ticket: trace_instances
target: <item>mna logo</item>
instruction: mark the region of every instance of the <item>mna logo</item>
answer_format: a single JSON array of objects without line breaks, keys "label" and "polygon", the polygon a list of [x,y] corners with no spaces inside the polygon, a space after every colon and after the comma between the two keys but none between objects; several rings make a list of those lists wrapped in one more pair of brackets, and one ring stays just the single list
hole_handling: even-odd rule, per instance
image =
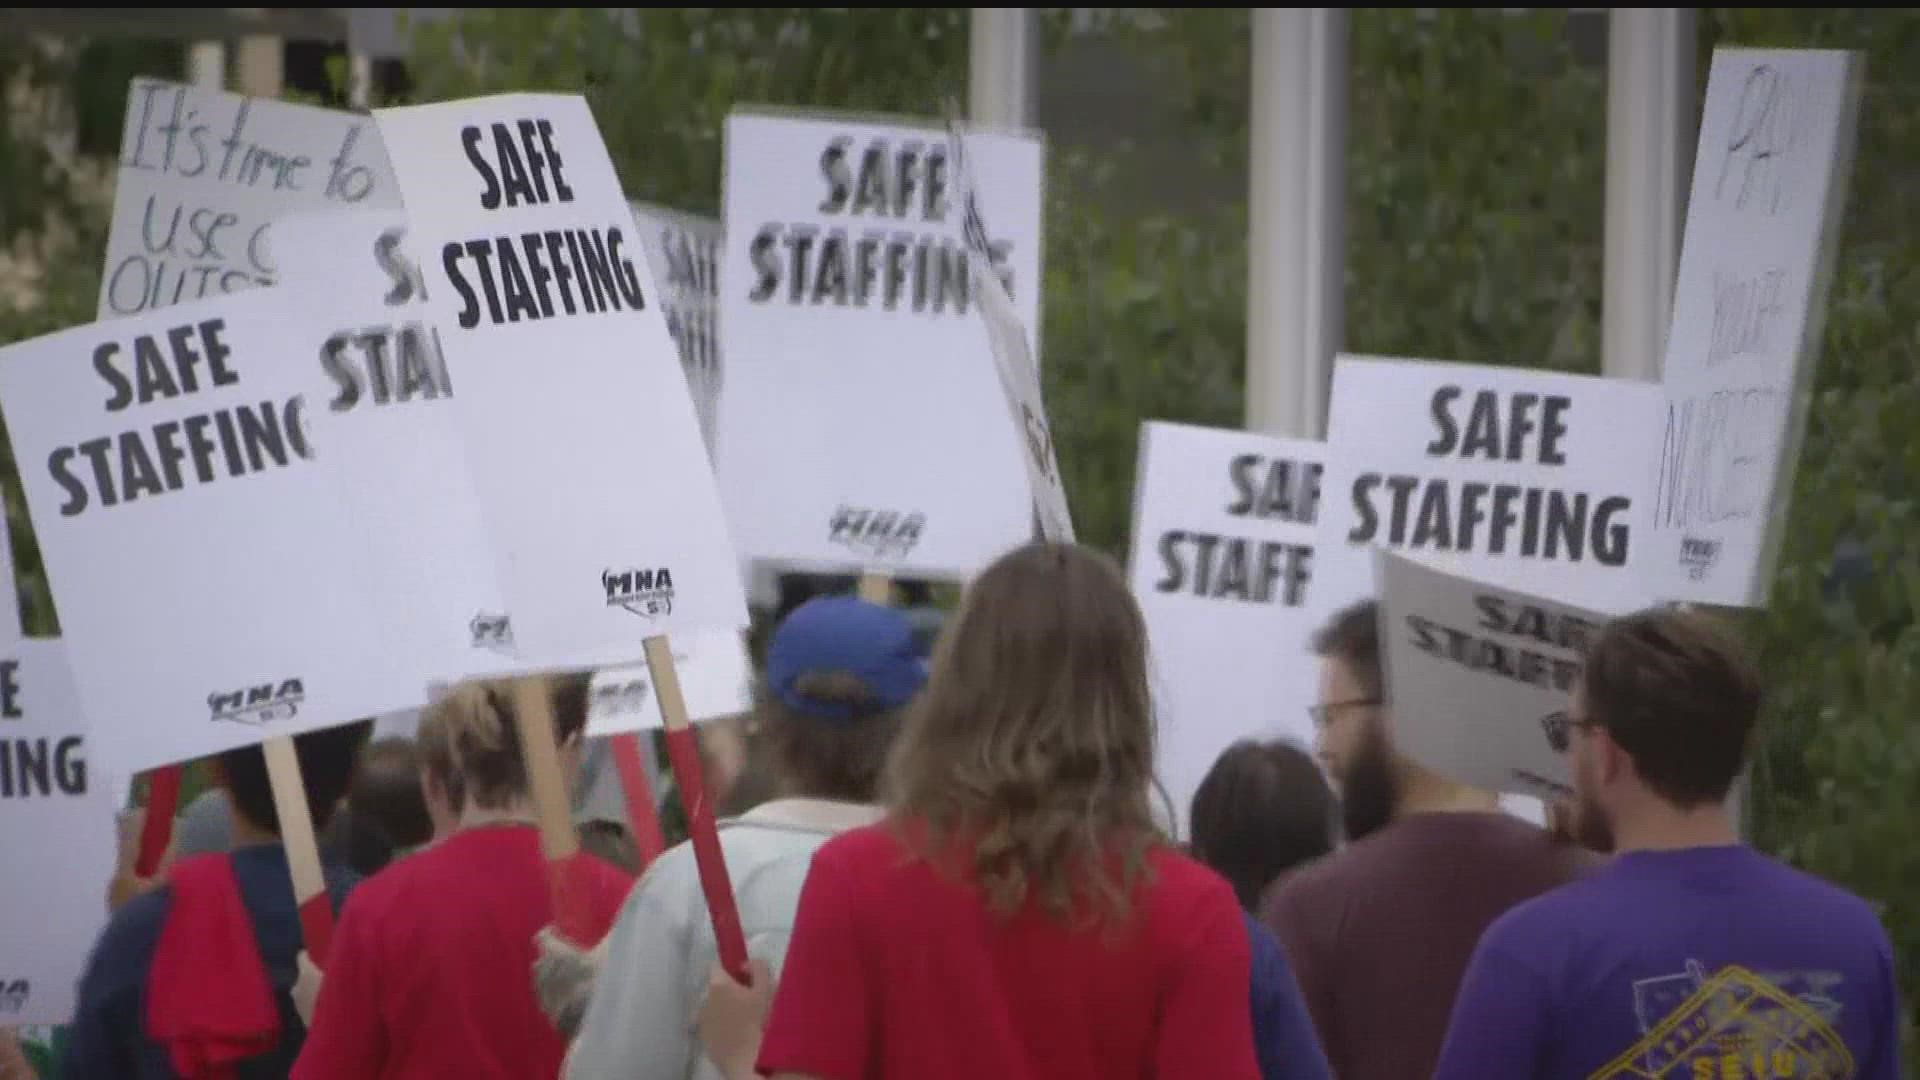
[{"label": "mna logo", "polygon": [[513,646],[513,638],[509,615],[482,612],[476,614],[469,623],[473,648],[486,649],[503,653],[511,653]]},{"label": "mna logo", "polygon": [[1557,754],[1566,754],[1571,742],[1571,719],[1565,711],[1556,711],[1541,718],[1539,722],[1544,731],[1549,747]]},{"label": "mna logo", "polygon": [[207,695],[212,720],[234,722],[258,726],[276,721],[293,719],[305,698],[301,678],[286,678],[277,684],[267,683],[230,692],[217,692]]},{"label": "mna logo", "polygon": [[0,1015],[17,1015],[23,1011],[30,998],[30,982],[24,978],[10,981],[0,980]]},{"label": "mna logo", "polygon": [[829,542],[872,557],[904,557],[917,545],[928,522],[924,513],[849,507],[843,504],[835,510],[830,521]]},{"label": "mna logo", "polygon": [[1691,580],[1701,580],[1717,561],[1720,553],[1721,542],[1717,540],[1682,537],[1679,564],[1688,570],[1688,575]]},{"label": "mna logo", "polygon": [[620,607],[648,619],[670,614],[673,606],[674,588],[669,567],[630,569],[617,572],[610,570],[603,572],[602,581],[608,607]]},{"label": "mna logo", "polygon": [[641,677],[623,681],[614,681],[599,683],[592,688],[589,713],[596,715],[624,714],[642,710],[649,699],[650,685],[646,678]]}]

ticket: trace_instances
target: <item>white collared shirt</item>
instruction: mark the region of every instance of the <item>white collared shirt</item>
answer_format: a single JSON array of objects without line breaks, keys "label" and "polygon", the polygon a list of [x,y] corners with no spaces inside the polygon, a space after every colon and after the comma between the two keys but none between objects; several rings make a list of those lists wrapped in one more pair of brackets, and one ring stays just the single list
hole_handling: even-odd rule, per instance
[{"label": "white collared shirt", "polygon": [[[691,847],[684,842],[662,854],[636,884],[611,932],[597,950],[599,970],[590,1004],[569,1055],[565,1076],[570,1080],[722,1080],[721,1074],[705,1058],[694,1027],[717,951]],[[800,893],[814,852],[837,833],[880,822],[885,812],[877,806],[801,798],[772,800],[719,825],[720,840],[751,956],[765,961],[777,977],[790,941]]]}]

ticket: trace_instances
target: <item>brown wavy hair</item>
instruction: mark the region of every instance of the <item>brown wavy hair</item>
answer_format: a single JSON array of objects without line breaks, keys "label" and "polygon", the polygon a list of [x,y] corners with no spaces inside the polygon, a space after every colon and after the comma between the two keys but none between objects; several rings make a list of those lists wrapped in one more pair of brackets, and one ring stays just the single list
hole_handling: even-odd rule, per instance
[{"label": "brown wavy hair", "polygon": [[891,811],[911,849],[940,863],[954,857],[997,915],[1008,916],[1034,900],[1056,918],[1127,919],[1135,890],[1146,880],[1148,851],[1165,842],[1150,812],[1154,738],[1143,618],[1118,568],[1105,555],[1074,545],[1032,544],[1004,556],[971,582],[958,615],[937,646],[930,680],[893,751],[886,780]]}]

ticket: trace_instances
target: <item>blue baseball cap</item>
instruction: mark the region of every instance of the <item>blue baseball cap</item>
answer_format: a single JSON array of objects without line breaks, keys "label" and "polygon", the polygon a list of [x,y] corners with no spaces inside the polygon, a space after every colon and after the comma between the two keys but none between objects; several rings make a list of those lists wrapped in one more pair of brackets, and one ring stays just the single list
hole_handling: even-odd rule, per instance
[{"label": "blue baseball cap", "polygon": [[[825,720],[850,721],[905,706],[926,682],[926,662],[911,622],[900,611],[848,596],[812,598],[791,612],[774,632],[767,651],[766,672],[771,694],[796,713]],[[797,682],[808,673],[844,672],[860,679],[870,696],[865,708],[811,698],[798,691]]]}]

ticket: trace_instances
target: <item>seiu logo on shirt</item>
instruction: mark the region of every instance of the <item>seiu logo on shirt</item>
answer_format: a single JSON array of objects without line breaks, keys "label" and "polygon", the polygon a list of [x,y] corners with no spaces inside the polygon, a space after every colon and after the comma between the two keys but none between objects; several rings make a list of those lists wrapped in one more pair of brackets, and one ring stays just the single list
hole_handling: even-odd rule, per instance
[{"label": "seiu logo on shirt", "polygon": [[1596,1073],[1589,1080],[1626,1080],[1650,1076],[1664,1080],[1852,1080],[1857,1065],[1833,1025],[1838,1020],[1839,1003],[1821,992],[1797,993],[1781,983],[1793,981],[1793,976],[1767,976],[1733,964],[1709,973],[1703,965],[1690,961],[1683,972],[1638,980],[1634,984],[1634,1010],[1643,1039]]},{"label": "seiu logo on shirt", "polygon": [[604,571],[601,579],[608,607],[620,607],[648,619],[670,614],[673,606],[674,588],[669,567],[652,568],[631,568],[619,571],[610,570]]},{"label": "seiu logo on shirt", "polygon": [[29,980],[19,979],[8,981],[0,978],[0,1015],[17,1015],[23,1011],[27,1004],[31,993]]},{"label": "seiu logo on shirt", "polygon": [[211,719],[260,726],[271,722],[288,720],[294,717],[304,700],[304,690],[301,678],[291,676],[276,683],[266,683],[229,691],[217,691],[208,695]]},{"label": "seiu logo on shirt", "polygon": [[903,557],[917,545],[928,522],[924,513],[854,507],[842,504],[834,511],[829,524],[829,542],[872,557]]}]

